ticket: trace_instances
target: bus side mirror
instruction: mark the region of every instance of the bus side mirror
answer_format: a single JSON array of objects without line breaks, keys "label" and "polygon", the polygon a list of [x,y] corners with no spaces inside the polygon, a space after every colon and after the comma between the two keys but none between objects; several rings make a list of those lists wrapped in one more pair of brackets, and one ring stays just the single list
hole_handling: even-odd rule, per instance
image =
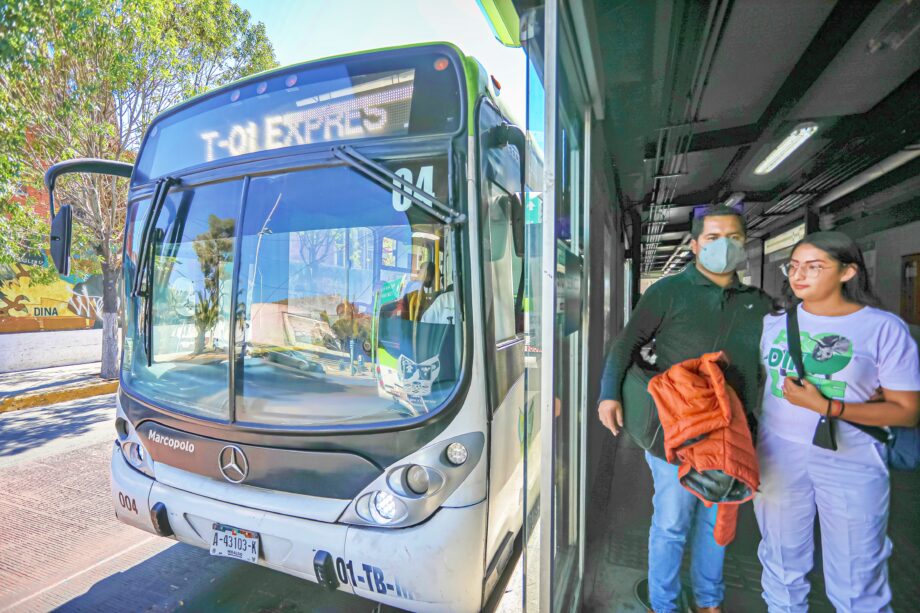
[{"label": "bus side mirror", "polygon": [[50,251],[55,267],[59,274],[64,275],[69,275],[70,271],[71,240],[72,234],[72,210],[70,205],[63,205],[52,219],[50,235]]},{"label": "bus side mirror", "polygon": [[514,252],[519,257],[524,257],[525,228],[525,222],[524,207],[518,195],[514,194],[511,198],[511,221]]}]

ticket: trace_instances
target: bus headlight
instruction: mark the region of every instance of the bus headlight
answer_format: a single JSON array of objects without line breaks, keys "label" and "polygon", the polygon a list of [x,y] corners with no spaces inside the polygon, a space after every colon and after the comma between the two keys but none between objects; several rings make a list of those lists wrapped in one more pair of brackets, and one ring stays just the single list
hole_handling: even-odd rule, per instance
[{"label": "bus headlight", "polygon": [[406,472],[406,485],[411,492],[421,495],[427,493],[430,485],[430,481],[428,471],[420,465],[412,465]]},{"label": "bus headlight", "polygon": [[144,468],[145,462],[145,455],[143,447],[137,443],[133,442],[128,442],[123,444],[122,448],[125,456],[129,463],[135,468],[141,470]]},{"label": "bus headlight", "polygon": [[380,490],[362,496],[357,502],[355,509],[359,517],[369,524],[385,526],[402,520],[408,512],[406,505],[394,495],[389,492]]},{"label": "bus headlight", "polygon": [[462,443],[454,442],[449,445],[446,449],[446,457],[451,464],[458,466],[466,462],[469,454],[467,448]]},{"label": "bus headlight", "polygon": [[128,421],[125,418],[118,416],[115,421],[115,427],[118,440],[121,442],[125,441],[129,435],[130,425]]},{"label": "bus headlight", "polygon": [[387,523],[393,520],[397,515],[398,510],[396,498],[390,493],[382,491],[378,491],[373,497],[373,508],[378,516],[385,521],[380,523]]},{"label": "bus headlight", "polygon": [[128,419],[121,405],[120,398],[116,397],[116,419],[115,423],[117,438],[116,444],[120,447],[123,457],[132,468],[151,477],[154,475],[153,461],[143,444],[134,427]]},{"label": "bus headlight", "polygon": [[472,472],[481,459],[485,443],[484,432],[472,432],[433,443],[415,452],[392,465],[362,490],[340,516],[339,522],[347,524],[395,528],[413,526],[425,520],[438,510],[441,506]]},{"label": "bus headlight", "polygon": [[132,431],[127,440],[118,443],[121,449],[124,458],[132,468],[149,476],[153,477],[153,465],[150,456],[137,436],[136,432]]}]

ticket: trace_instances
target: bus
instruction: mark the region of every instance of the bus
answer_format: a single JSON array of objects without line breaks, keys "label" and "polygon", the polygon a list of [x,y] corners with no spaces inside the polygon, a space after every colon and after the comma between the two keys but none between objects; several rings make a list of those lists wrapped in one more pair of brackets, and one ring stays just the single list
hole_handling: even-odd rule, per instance
[{"label": "bus", "polygon": [[119,520],[143,530],[403,609],[418,611],[477,611],[484,607],[520,544],[525,501],[532,506],[538,471],[524,477],[524,455],[539,463],[539,412],[525,409],[524,185],[526,137],[500,103],[498,84],[476,60],[448,43],[435,43],[352,54],[268,71],[204,94],[164,112],[150,124],[133,164],[93,159],[60,161],[45,174],[52,210],[51,253],[60,272],[69,270],[72,209],[54,204],[54,182],[67,173],[99,173],[130,178],[123,251],[124,335],[111,468],[112,501]]}]

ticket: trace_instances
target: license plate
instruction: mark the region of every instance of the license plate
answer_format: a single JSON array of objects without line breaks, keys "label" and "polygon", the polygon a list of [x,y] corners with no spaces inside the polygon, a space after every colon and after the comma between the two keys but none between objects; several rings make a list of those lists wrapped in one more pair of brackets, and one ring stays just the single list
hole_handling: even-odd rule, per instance
[{"label": "license plate", "polygon": [[253,563],[257,562],[259,555],[259,537],[258,533],[221,524],[214,522],[212,540],[210,550],[211,555],[233,558]]}]

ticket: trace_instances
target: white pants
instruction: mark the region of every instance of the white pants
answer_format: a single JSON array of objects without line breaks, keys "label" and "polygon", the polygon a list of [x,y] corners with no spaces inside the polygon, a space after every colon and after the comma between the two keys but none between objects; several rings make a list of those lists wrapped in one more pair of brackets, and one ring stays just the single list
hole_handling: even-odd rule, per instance
[{"label": "white pants", "polygon": [[889,507],[889,478],[881,444],[872,443],[829,451],[810,444],[796,442],[762,431],[758,443],[761,485],[753,504],[762,537],[757,553],[763,567],[762,582],[763,596],[770,612],[808,612],[807,597],[810,587],[806,575],[813,566],[814,540],[813,524],[816,510],[819,518],[825,582],[829,599],[838,612],[891,612],[887,563],[892,547],[886,533]]}]

